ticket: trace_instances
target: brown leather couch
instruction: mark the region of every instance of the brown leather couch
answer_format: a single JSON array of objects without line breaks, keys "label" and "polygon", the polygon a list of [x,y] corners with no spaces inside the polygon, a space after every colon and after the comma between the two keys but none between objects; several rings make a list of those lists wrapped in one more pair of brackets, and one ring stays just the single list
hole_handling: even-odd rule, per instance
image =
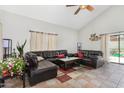
[{"label": "brown leather couch", "polygon": [[37,55],[33,53],[29,52],[25,54],[26,69],[27,75],[28,73],[28,79],[31,86],[32,86],[42,81],[43,81],[54,78],[57,76],[57,66],[51,62],[46,60],[43,60],[38,62],[37,57]]}]

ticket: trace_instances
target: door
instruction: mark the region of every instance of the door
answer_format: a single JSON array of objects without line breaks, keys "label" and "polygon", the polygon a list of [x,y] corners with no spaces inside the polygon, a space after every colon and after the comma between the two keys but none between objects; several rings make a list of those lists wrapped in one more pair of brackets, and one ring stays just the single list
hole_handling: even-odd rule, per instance
[{"label": "door", "polygon": [[120,63],[123,64],[124,64],[124,34],[121,34],[120,37],[120,46],[119,44],[120,50]]},{"label": "door", "polygon": [[112,35],[110,36],[109,45],[109,50],[108,48],[109,52],[109,62],[120,63],[120,64],[124,64],[124,34],[120,34],[116,35]]},{"label": "door", "polygon": [[108,45],[109,43],[108,47],[109,55],[109,62],[119,63],[120,61],[120,57],[119,59],[120,55],[120,48],[119,50],[120,40],[119,41],[120,37],[119,35],[110,35],[110,38],[108,42],[109,42]]}]

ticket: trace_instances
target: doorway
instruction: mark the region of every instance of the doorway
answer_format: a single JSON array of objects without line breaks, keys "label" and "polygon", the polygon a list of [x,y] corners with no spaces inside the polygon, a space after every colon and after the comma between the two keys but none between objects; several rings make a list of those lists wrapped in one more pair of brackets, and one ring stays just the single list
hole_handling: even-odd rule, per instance
[{"label": "doorway", "polygon": [[117,34],[115,35],[110,35],[110,37],[108,43],[108,48],[109,58],[109,62],[117,63],[122,64],[124,64],[124,34]]}]

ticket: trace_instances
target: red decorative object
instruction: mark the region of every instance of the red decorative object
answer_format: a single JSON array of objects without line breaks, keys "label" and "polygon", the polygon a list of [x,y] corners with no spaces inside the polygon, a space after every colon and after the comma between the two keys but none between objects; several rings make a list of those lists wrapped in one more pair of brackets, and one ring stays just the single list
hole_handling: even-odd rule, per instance
[{"label": "red decorative object", "polygon": [[59,58],[65,58],[65,55],[64,54],[60,54],[56,56]]},{"label": "red decorative object", "polygon": [[83,52],[79,51],[78,50],[78,54],[77,52],[79,58],[82,59],[84,58]]},{"label": "red decorative object", "polygon": [[71,78],[71,77],[66,74],[58,77],[57,78],[61,83],[63,83],[73,78]]}]

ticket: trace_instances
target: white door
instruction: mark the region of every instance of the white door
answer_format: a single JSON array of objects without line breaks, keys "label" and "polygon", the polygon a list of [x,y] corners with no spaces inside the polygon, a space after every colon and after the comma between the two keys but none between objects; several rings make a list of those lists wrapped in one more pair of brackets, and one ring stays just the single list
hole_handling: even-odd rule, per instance
[{"label": "white door", "polygon": [[2,44],[2,24],[0,22],[0,59],[4,58],[3,57]]}]

